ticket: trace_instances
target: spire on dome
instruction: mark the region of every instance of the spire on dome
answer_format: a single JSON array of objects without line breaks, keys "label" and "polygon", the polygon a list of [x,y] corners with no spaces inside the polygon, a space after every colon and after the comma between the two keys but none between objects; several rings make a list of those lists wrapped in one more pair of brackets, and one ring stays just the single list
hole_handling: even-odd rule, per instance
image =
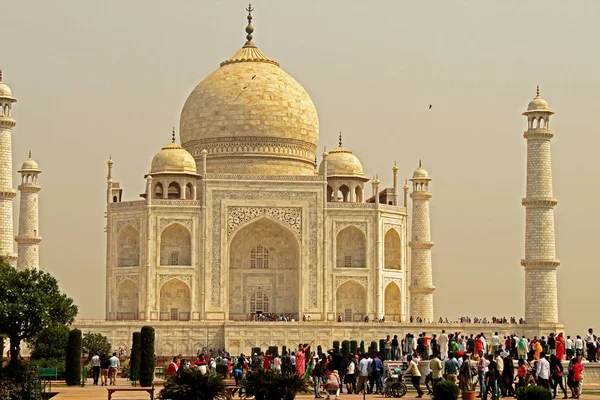
[{"label": "spire on dome", "polygon": [[32,154],[30,149],[28,153],[28,158],[31,159]]},{"label": "spire on dome", "polygon": [[254,29],[251,22],[252,20],[252,14],[251,14],[254,10],[251,5],[251,3],[250,2],[247,9],[246,7],[246,11],[248,11],[248,17],[247,15],[248,24],[245,30],[247,34],[246,38],[247,40],[246,45],[245,43],[244,47],[249,46],[255,46],[252,42],[253,37],[252,34],[254,30]]},{"label": "spire on dome", "polygon": [[539,85],[537,85],[536,94],[536,98],[540,98],[540,89]]},{"label": "spire on dome", "polygon": [[172,143],[175,143],[176,142],[175,135],[175,127],[173,127],[172,134]]},{"label": "spire on dome", "polygon": [[340,130],[339,137],[339,147],[342,147],[342,133]]},{"label": "spire on dome", "polygon": [[422,161],[420,158],[419,163],[419,168],[422,168]]},{"label": "spire on dome", "polygon": [[3,73],[1,68],[0,70],[0,82],[4,81],[3,80]]}]

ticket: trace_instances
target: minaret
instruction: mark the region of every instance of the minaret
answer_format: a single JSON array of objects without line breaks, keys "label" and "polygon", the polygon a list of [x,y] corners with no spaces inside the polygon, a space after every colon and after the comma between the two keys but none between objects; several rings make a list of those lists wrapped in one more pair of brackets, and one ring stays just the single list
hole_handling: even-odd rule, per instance
[{"label": "minaret", "polygon": [[553,196],[551,162],[551,140],[554,135],[553,131],[549,129],[549,117],[554,114],[549,108],[547,102],[540,97],[538,85],[536,97],[529,103],[527,111],[522,114],[528,118],[528,128],[524,135],[527,142],[527,176],[526,197],[521,201],[526,210],[525,239],[525,258],[520,262],[525,270],[525,323],[558,322],[557,291],[556,270],[560,263],[556,258],[555,247],[554,214],[554,207],[558,202]]},{"label": "minaret", "polygon": [[18,257],[17,268],[21,270],[29,268],[34,269],[39,269],[39,244],[42,239],[39,235],[39,209],[38,194],[41,189],[38,183],[38,174],[41,173],[36,162],[31,157],[31,152],[29,152],[29,157],[22,165],[21,169],[18,171],[21,175],[21,183],[18,187],[20,194],[19,227],[19,231],[18,235],[15,239],[18,245]]},{"label": "minaret", "polygon": [[413,176],[410,180],[413,184],[413,190],[410,196],[412,200],[412,239],[409,245],[411,249],[411,283],[409,289],[411,297],[410,306],[410,315],[414,318],[420,317],[426,322],[433,322],[433,292],[435,288],[432,283],[432,272],[431,249],[434,244],[431,240],[430,229],[430,223],[429,200],[432,196],[427,189],[431,179],[419,160],[419,168],[413,172]]},{"label": "minaret", "polygon": [[0,256],[5,257],[8,262],[12,265],[16,264],[17,256],[14,252],[13,211],[13,198],[17,195],[12,186],[12,128],[16,125],[16,121],[11,117],[12,104],[17,101],[12,95],[11,89],[3,82],[2,73],[0,69]]}]

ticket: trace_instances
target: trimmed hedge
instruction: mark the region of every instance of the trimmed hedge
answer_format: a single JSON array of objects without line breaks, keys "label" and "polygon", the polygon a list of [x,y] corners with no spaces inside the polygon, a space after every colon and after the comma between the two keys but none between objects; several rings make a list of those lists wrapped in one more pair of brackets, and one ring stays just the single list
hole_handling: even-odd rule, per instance
[{"label": "trimmed hedge", "polygon": [[155,331],[153,327],[149,326],[144,326],[141,330],[140,363],[139,378],[140,386],[144,387],[148,387],[152,386],[154,376],[155,362],[154,356],[155,344]]},{"label": "trimmed hedge", "polygon": [[378,349],[377,342],[373,341],[370,344],[368,353],[372,355],[378,352]]},{"label": "trimmed hedge", "polygon": [[365,353],[365,345],[363,340],[361,340],[360,344],[359,349],[361,352],[361,353]]},{"label": "trimmed hedge", "polygon": [[338,341],[333,341],[333,347],[334,351],[336,351],[337,352],[340,348],[340,342]]},{"label": "trimmed hedge", "polygon": [[459,389],[457,385],[453,382],[448,380],[443,380],[435,385],[433,391],[434,392],[433,397],[436,400],[458,400],[459,393]]},{"label": "trimmed hedge", "polygon": [[524,388],[519,388],[516,393],[517,400],[552,400],[552,393],[547,389],[543,387],[537,386],[528,386]]},{"label": "trimmed hedge", "polygon": [[356,340],[352,340],[351,342],[350,340],[350,352],[355,355],[357,354],[358,346],[358,342]]},{"label": "trimmed hedge", "polygon": [[141,359],[141,332],[134,332],[132,336],[132,345],[131,360],[132,368],[135,372],[135,376],[138,380],[139,378]]},{"label": "trimmed hedge", "polygon": [[343,340],[342,343],[341,351],[343,355],[344,362],[346,362],[346,360],[348,360],[350,352],[350,342],[347,340]]},{"label": "trimmed hedge", "polygon": [[65,353],[66,357],[65,362],[65,381],[68,386],[73,386],[81,384],[81,367],[82,345],[82,332],[78,329],[74,329],[69,332],[69,335]]}]

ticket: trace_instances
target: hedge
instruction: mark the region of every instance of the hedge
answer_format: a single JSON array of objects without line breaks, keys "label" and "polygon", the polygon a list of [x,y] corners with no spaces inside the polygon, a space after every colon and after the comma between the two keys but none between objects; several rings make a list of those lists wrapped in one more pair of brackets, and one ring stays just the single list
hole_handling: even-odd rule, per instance
[{"label": "hedge", "polygon": [[[134,332],[132,336],[132,347],[131,358],[132,368],[135,372],[135,376],[138,380],[139,378],[141,359],[141,332]],[[132,374],[133,377],[133,371]]]},{"label": "hedge", "polygon": [[68,386],[73,386],[81,384],[81,367],[82,345],[82,332],[78,329],[74,329],[69,332],[69,335],[65,353],[66,357],[65,360],[65,381]]},{"label": "hedge", "polygon": [[144,387],[148,387],[152,386],[154,374],[155,364],[154,354],[155,346],[155,331],[153,327],[149,326],[144,326],[141,330],[141,344],[140,348],[141,352],[139,378],[140,386]]}]

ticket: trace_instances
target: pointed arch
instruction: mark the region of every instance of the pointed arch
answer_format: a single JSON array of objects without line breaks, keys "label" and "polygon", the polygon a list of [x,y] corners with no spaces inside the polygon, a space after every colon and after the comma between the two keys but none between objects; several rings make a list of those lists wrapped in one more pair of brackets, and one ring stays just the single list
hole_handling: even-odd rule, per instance
[{"label": "pointed arch", "polygon": [[186,186],[185,187],[185,198],[188,200],[195,200],[195,193],[194,188],[191,182],[188,182]]},{"label": "pointed arch", "polygon": [[169,184],[168,189],[168,198],[171,199],[180,199],[181,197],[181,188],[178,182],[173,181]]},{"label": "pointed arch", "polygon": [[366,236],[361,230],[354,226],[348,226],[340,231],[337,235],[336,240],[336,266],[339,268],[366,268]]},{"label": "pointed arch", "polygon": [[345,282],[338,287],[336,291],[336,314],[342,316],[342,320],[346,322],[355,321],[362,321],[367,311],[367,296],[366,289],[360,284],[352,279]]},{"label": "pointed arch", "polygon": [[350,200],[350,188],[345,184],[344,184],[339,187],[339,192],[341,195],[342,202],[349,202]]},{"label": "pointed arch", "polygon": [[117,300],[115,312],[116,312],[116,318],[120,320],[131,320],[138,319],[139,305],[139,289],[136,283],[129,279],[126,279],[117,286]]},{"label": "pointed arch", "polygon": [[127,225],[118,231],[117,238],[117,265],[121,267],[140,266],[140,232],[132,225]]},{"label": "pointed arch", "polygon": [[398,232],[394,228],[390,228],[385,234],[384,241],[384,265],[386,269],[401,270],[401,238]]},{"label": "pointed arch", "polygon": [[175,278],[169,280],[162,285],[160,289],[160,320],[189,320],[191,311],[191,291],[189,286],[182,280]]},{"label": "pointed arch", "polygon": [[386,286],[384,294],[384,314],[387,321],[401,321],[401,290],[397,283],[392,281]]},{"label": "pointed arch", "polygon": [[174,223],[168,226],[161,232],[160,253],[160,265],[188,266],[192,266],[191,253],[191,232],[184,226],[178,223]]},{"label": "pointed arch", "polygon": [[163,185],[159,182],[155,184],[154,189],[154,198],[158,199],[162,199],[164,195],[164,190]]},{"label": "pointed arch", "polygon": [[363,201],[363,190],[360,184],[355,187],[355,198],[357,203],[362,203]]}]

